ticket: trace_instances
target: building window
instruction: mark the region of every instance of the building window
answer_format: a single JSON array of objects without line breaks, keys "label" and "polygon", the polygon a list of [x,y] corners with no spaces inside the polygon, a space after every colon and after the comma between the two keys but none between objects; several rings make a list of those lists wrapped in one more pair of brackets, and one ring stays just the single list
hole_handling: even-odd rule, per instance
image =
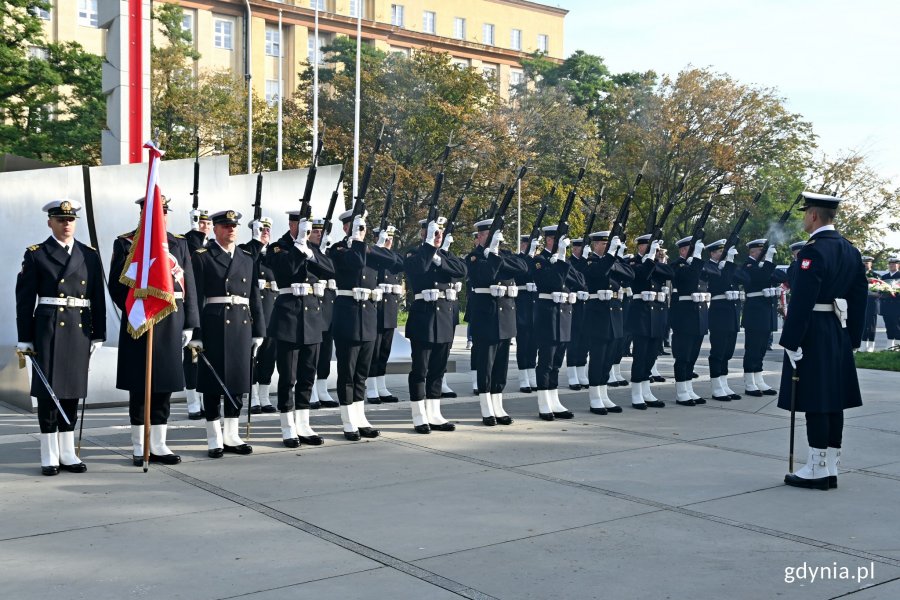
[{"label": "building window", "polygon": [[[350,17],[360,18],[359,17],[366,19],[365,0],[350,0]],[[361,10],[361,15],[356,11]]]},{"label": "building window", "polygon": [[471,67],[471,63],[469,59],[457,58],[453,57],[451,60],[451,64],[456,67],[460,69],[467,69]]},{"label": "building window", "polygon": [[310,8],[315,9],[318,4],[318,8],[321,12],[326,10],[326,0],[310,0]]},{"label": "building window", "polygon": [[462,40],[466,40],[466,18],[454,17],[454,38]]},{"label": "building window", "polygon": [[37,17],[44,20],[51,20],[51,11],[48,9],[40,8],[36,7],[32,7],[32,13]]},{"label": "building window", "polygon": [[265,55],[279,57],[280,55],[280,35],[277,26],[267,24],[265,32]]},{"label": "building window", "polygon": [[410,49],[408,48],[391,46],[389,52],[396,55],[401,56],[405,58],[409,58],[410,54]]},{"label": "building window", "polygon": [[281,93],[281,87],[278,80],[269,80],[267,79],[265,83],[265,97],[266,103],[270,106],[276,104]]},{"label": "building window", "polygon": [[485,80],[491,84],[492,89],[495,89],[498,78],[498,69],[496,65],[483,64],[482,69],[482,74]]},{"label": "building window", "polygon": [[27,54],[30,59],[43,60],[49,60],[49,53],[47,48],[36,46],[28,46]]},{"label": "building window", "polygon": [[549,49],[549,39],[548,35],[544,34],[539,34],[537,39],[538,47],[538,51],[544,53],[548,53]]},{"label": "building window", "polygon": [[404,6],[397,4],[391,4],[391,24],[400,27],[404,27]]},{"label": "building window", "polygon": [[214,47],[223,49],[232,50],[233,48],[233,23],[231,20],[216,18],[214,21]]},{"label": "building window", "polygon": [[184,12],[182,16],[182,30],[187,33],[191,34],[193,40],[193,14],[189,12]]},{"label": "building window", "polygon": [[[315,36],[313,32],[308,35],[307,54],[308,61],[311,65],[316,61],[315,46],[316,48],[315,40]],[[324,63],[324,55],[322,48],[328,44],[327,38],[320,35],[318,46],[318,63],[320,64]]]},{"label": "building window", "polygon": [[493,24],[489,24],[485,23],[483,26],[483,36],[482,43],[486,45],[495,45],[495,27]]},{"label": "building window", "polygon": [[424,33],[435,34],[436,32],[436,13],[429,11],[424,11],[423,16],[423,24],[422,28]]},{"label": "building window", "polygon": [[511,29],[511,42],[510,47],[514,50],[522,50],[522,31],[519,29]]},{"label": "building window", "polygon": [[78,0],[78,11],[77,16],[79,25],[93,27],[98,27],[97,0]]},{"label": "building window", "polygon": [[524,72],[520,70],[510,70],[509,81],[509,93],[510,97],[514,97],[516,95],[524,81]]}]

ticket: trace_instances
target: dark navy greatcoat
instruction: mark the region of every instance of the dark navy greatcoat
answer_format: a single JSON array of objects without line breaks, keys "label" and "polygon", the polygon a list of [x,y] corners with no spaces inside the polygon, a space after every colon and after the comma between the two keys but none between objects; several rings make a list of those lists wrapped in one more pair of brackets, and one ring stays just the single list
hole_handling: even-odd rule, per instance
[{"label": "dark navy greatcoat", "polygon": [[673,291],[670,310],[670,319],[672,331],[681,335],[704,336],[708,333],[709,326],[708,305],[704,302],[695,302],[691,300],[679,300],[683,297],[689,297],[693,294],[701,291],[701,279],[706,280],[703,260],[694,258],[689,264],[686,258],[678,257],[671,262]]},{"label": "dark navy greatcoat", "polygon": [[[888,294],[884,295],[881,300],[881,310],[885,323],[887,336],[889,340],[896,340],[900,339],[900,289],[898,289],[898,295],[892,296]],[[900,281],[900,269],[896,272],[892,273],[888,272],[882,278],[885,282]]]},{"label": "dark navy greatcoat", "polygon": [[516,286],[515,277],[527,277],[529,270],[528,262],[516,255],[502,249],[499,254],[489,253],[485,258],[484,247],[476,246],[465,258],[468,275],[467,319],[471,327],[471,332],[474,340],[490,344],[515,337],[517,332],[516,299],[507,296],[495,297],[489,294],[475,294],[473,288],[488,288],[492,285]]},{"label": "dark navy greatcoat", "polygon": [[[634,278],[634,271],[626,261],[606,253],[601,257],[591,252],[585,260],[584,275],[587,292],[594,294],[601,290],[610,290],[617,294],[623,287],[629,286]],[[585,309],[584,334],[609,340],[624,337],[623,305],[621,299],[615,298],[608,301],[588,299]]]},{"label": "dark navy greatcoat", "polygon": [[[251,339],[265,337],[265,323],[256,274],[256,263],[250,252],[236,246],[232,257],[213,239],[207,245],[194,253],[192,257],[198,304],[201,308],[200,325],[194,332],[194,339],[203,341],[205,355],[232,395],[249,393],[251,385]],[[198,370],[197,392],[212,394],[225,394],[208,367],[204,364]],[[248,299],[249,305],[206,303],[209,297],[236,296]]]},{"label": "dark navy greatcoat", "polygon": [[[404,268],[403,255],[391,249],[381,248],[385,255],[386,262],[382,263],[377,271],[377,284],[401,285]],[[379,333],[395,329],[398,325],[398,317],[401,294],[384,294],[383,300],[377,304],[377,326]]]},{"label": "dark navy greatcoat", "polygon": [[258,240],[253,240],[237,246],[243,249],[250,253],[255,262],[256,284],[256,289],[262,303],[264,322],[267,326],[270,321],[273,308],[278,295],[278,290],[272,288],[272,283],[277,288],[274,273],[271,269],[265,262],[266,255],[262,253],[263,244]]},{"label": "dark navy greatcoat", "polygon": [[[866,308],[865,322],[862,339],[868,341],[875,341],[877,326],[877,318],[880,311],[880,300],[878,292],[868,292]],[[876,272],[870,270],[865,273],[867,279],[881,278]]]},{"label": "dark navy greatcoat", "polygon": [[[169,233],[167,237],[170,257],[174,262],[172,278],[174,291],[183,293],[183,298],[176,299],[176,310],[157,324],[154,329],[152,376],[152,393],[174,393],[184,389],[184,375],[182,361],[182,331],[199,327],[199,313],[191,258],[187,242],[182,236]],[[144,392],[147,334],[135,340],[127,330],[125,304],[129,288],[119,280],[132,245],[134,232],[120,235],[114,242],[110,267],[108,287],[110,296],[123,315],[120,329],[116,388],[138,392]]]},{"label": "dark navy greatcoat", "polygon": [[204,247],[208,241],[206,233],[191,229],[182,236],[187,242],[189,249],[192,255],[197,250]]},{"label": "dark navy greatcoat", "polygon": [[[519,271],[514,278],[515,282],[520,288],[517,296],[515,300],[516,308],[516,326],[517,332],[532,328],[534,324],[534,309],[537,296],[537,292],[529,292],[524,289],[528,283],[533,283],[533,277],[530,269],[523,273]],[[530,258],[524,253],[519,253],[518,257],[525,262],[526,265],[530,265]]]},{"label": "dark navy greatcoat", "polygon": [[[769,332],[777,330],[777,298],[773,297],[755,296],[745,298],[741,325],[746,329]],[[745,276],[744,290],[746,294],[761,292],[764,288],[777,287],[787,280],[787,275],[783,271],[776,269],[774,263],[766,261],[759,263],[751,257],[747,257],[742,268]]]},{"label": "dark navy greatcoat", "polygon": [[[825,230],[814,235],[798,254],[799,266],[779,344],[790,350],[803,349],[803,357],[797,364],[797,393],[795,409],[800,412],[828,413],[858,406],[862,403],[853,354],[853,349],[860,346],[866,310],[867,282],[859,251],[834,230]],[[778,406],[786,411],[791,409],[792,368],[786,354],[784,358]],[[829,304],[836,298],[846,299],[848,307],[847,325],[844,329],[834,312],[813,312],[816,303]]]},{"label": "dark navy greatcoat", "polygon": [[[321,299],[313,294],[302,296],[295,296],[291,294],[279,294],[267,325],[267,337],[286,342],[301,345],[317,344],[322,341],[323,323],[321,313]],[[334,268],[331,260],[310,244],[313,255],[310,259],[297,248],[291,235],[289,231],[269,246],[266,253],[265,264],[272,270],[279,290],[290,290],[292,283],[307,283],[311,285],[321,280],[326,280],[334,274]]]},{"label": "dark navy greatcoat", "polygon": [[[333,263],[338,290],[351,290],[355,288],[363,288],[374,289],[378,287],[378,268],[393,264],[394,258],[391,251],[375,246],[371,246],[362,241],[345,239],[331,246],[327,252]],[[375,341],[377,336],[377,303],[372,300],[357,301],[351,297],[338,295],[335,301],[333,318],[331,330],[334,338],[354,342],[366,342]]]},{"label": "dark navy greatcoat", "polygon": [[674,275],[672,268],[667,264],[651,259],[644,262],[643,257],[636,255],[629,263],[635,275],[631,287],[633,291],[633,297],[630,303],[626,325],[627,331],[633,335],[656,338],[662,338],[666,335],[667,327],[667,312],[665,304],[657,301],[646,302],[638,299],[643,291],[661,291],[666,281],[671,280]]},{"label": "dark navy greatcoat", "polygon": [[[738,332],[740,328],[740,300],[735,300],[720,299],[711,301],[708,313],[709,327],[710,331]],[[729,291],[737,291],[737,284],[744,284],[749,280],[745,270],[739,267],[733,262],[726,262],[718,277],[709,277],[707,291],[714,297],[722,295]],[[710,260],[707,265],[718,270],[718,264]]]},{"label": "dark navy greatcoat", "polygon": [[[31,246],[26,250],[16,285],[16,317],[19,342],[32,342],[36,353],[36,359],[58,398],[77,399],[87,396],[88,374],[91,340],[106,340],[106,322],[104,280],[100,258],[96,250],[76,240],[72,244],[71,255],[52,236],[40,244]],[[50,305],[36,305],[39,297],[90,299],[91,307],[62,307]],[[51,397],[37,375],[32,373],[30,396],[47,399]]]},{"label": "dark navy greatcoat", "polygon": [[[572,292],[584,289],[584,276],[568,261],[558,261],[551,263],[550,259],[553,254],[545,249],[533,259],[531,268],[538,294],[551,294],[555,292]],[[552,300],[538,298],[535,307],[535,316],[534,335],[538,345],[548,342],[556,344],[570,342],[573,313],[573,305],[568,303],[556,303]]]},{"label": "dark navy greatcoat", "polygon": [[[410,301],[409,314],[404,336],[413,341],[440,344],[451,343],[454,339],[456,320],[458,319],[457,302],[442,299],[432,302],[413,298],[426,289],[437,289],[445,291],[452,285],[454,279],[465,278],[466,268],[464,261],[446,251],[439,250],[428,244],[423,243],[406,251],[404,264]],[[441,257],[441,264],[436,266],[432,260],[436,253]]]}]

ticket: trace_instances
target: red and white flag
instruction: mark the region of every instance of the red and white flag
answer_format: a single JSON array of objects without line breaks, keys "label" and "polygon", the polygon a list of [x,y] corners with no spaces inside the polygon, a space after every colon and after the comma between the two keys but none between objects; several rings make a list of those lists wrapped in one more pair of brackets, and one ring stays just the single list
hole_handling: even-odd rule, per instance
[{"label": "red and white flag", "polygon": [[162,198],[158,182],[158,171],[162,152],[150,141],[143,146],[149,149],[150,157],[148,178],[145,199],[140,219],[124,269],[120,277],[120,282],[130,287],[126,300],[127,325],[129,332],[136,340],[152,326],[177,309],[174,293],[173,271],[175,267],[169,253]]}]

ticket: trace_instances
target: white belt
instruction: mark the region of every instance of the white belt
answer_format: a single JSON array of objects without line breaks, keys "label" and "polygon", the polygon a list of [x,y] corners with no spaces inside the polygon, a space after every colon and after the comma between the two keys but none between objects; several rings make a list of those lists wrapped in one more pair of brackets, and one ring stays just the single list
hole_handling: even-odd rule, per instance
[{"label": "white belt", "polygon": [[90,299],[82,299],[71,297],[53,298],[55,297],[39,297],[38,304],[43,305],[49,305],[67,307],[77,307],[79,308],[90,307],[91,303]]},{"label": "white belt", "polygon": [[520,292],[536,292],[537,290],[536,283],[530,282],[523,285],[515,286]]},{"label": "white belt", "polygon": [[379,287],[384,295],[390,295],[388,294],[398,295],[402,295],[402,286],[398,284],[380,283]]},{"label": "white belt", "polygon": [[814,304],[813,311],[816,312],[833,312],[834,308],[832,304],[820,303]]},{"label": "white belt", "polygon": [[761,290],[760,292],[754,292],[746,293],[746,298],[762,297],[765,295],[764,294]]},{"label": "white belt", "polygon": [[813,312],[833,312],[840,321],[842,328],[846,328],[847,315],[848,309],[846,300],[838,298],[832,303],[816,303],[813,308]]},{"label": "white belt", "polygon": [[609,301],[617,297],[616,293],[609,290],[600,290],[590,295],[589,300]]},{"label": "white belt", "polygon": [[432,289],[428,290],[423,290],[423,292],[415,294],[414,297],[415,300],[423,300],[427,302],[433,302],[439,299],[445,299],[446,297],[445,292],[437,289]]},{"label": "white belt", "polygon": [[327,280],[327,289],[334,291],[338,289],[337,288],[336,280],[332,279],[328,279],[330,280]]},{"label": "white belt", "polygon": [[336,296],[350,297],[357,301],[364,301],[368,300],[379,301],[382,299],[382,293],[380,288],[373,289],[358,287],[351,290],[336,290]]},{"label": "white belt", "polygon": [[575,292],[555,292],[551,293],[539,293],[538,298],[542,300],[549,300],[558,304],[573,304],[577,301],[577,296]]},{"label": "white belt", "polygon": [[[504,296],[507,290],[507,286],[498,286],[495,288],[473,288],[472,291],[477,294],[482,294]],[[500,290],[499,292],[495,292],[494,289]]]},{"label": "white belt", "polygon": [[740,296],[740,291],[727,291],[723,294],[715,295],[716,296],[711,296],[710,300],[713,301],[722,300],[735,301],[739,300]]},{"label": "white belt", "polygon": [[279,289],[276,280],[269,281],[262,279],[258,279],[258,286],[260,290],[271,289],[269,290],[278,291]]},{"label": "white belt", "polygon": [[226,304],[245,305],[249,305],[249,298],[245,297],[231,295],[231,296],[210,297],[206,298],[205,304]]},{"label": "white belt", "polygon": [[[708,302],[713,298],[707,293],[702,293],[698,292],[690,295],[684,296],[679,296],[678,301],[691,301],[697,303],[704,302]],[[726,296],[722,296],[723,298]]]}]

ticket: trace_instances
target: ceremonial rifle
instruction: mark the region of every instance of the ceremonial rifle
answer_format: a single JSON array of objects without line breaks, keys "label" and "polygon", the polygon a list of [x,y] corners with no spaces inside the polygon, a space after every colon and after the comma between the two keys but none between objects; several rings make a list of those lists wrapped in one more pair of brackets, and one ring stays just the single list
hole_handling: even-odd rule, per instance
[{"label": "ceremonial rifle", "polygon": [[307,175],[304,191],[300,200],[301,204],[300,214],[301,218],[310,218],[311,214],[311,199],[318,168],[318,163],[323,147],[323,137],[319,137],[318,141],[318,145],[313,156],[312,162]]},{"label": "ceremonial rifle", "polygon": [[688,256],[692,255],[696,242],[704,237],[705,233],[705,226],[710,216],[713,205],[713,198],[720,193],[724,184],[724,180],[717,185],[715,192],[710,195],[701,212],[693,228],[689,245]]},{"label": "ceremonial rifle", "polygon": [[352,209],[351,216],[351,221],[357,217],[365,214],[365,198],[375,163],[377,155],[381,148],[386,125],[382,124],[381,129],[376,139],[373,151],[363,173],[357,192]]},{"label": "ceremonial rifle", "polygon": [[[791,205],[784,212],[779,219],[775,227],[775,231],[781,231],[789,219],[796,206],[803,200],[802,191],[795,199]],[[765,244],[757,259],[757,265],[761,265],[769,248],[773,245],[771,239],[767,239]]]},{"label": "ceremonial rifle", "polygon": [[435,177],[435,182],[429,205],[426,224],[435,221],[438,217],[438,203],[443,184],[445,167],[450,152],[454,146],[452,144],[453,134],[451,133],[448,142],[444,149],[441,160],[440,170]]},{"label": "ceremonial rifle", "polygon": [[397,175],[395,169],[394,171],[386,191],[386,195],[379,226],[379,231],[385,231],[388,226],[388,219],[393,200],[395,183]]},{"label": "ceremonial rifle", "polygon": [[521,167],[515,179],[511,185],[506,188],[506,192],[499,206],[491,217],[493,219],[487,237],[487,244],[491,241],[495,232],[502,230],[504,223],[504,216],[511,202],[516,190],[518,184],[524,177],[529,169],[528,163]]},{"label": "ceremonial rifle", "polygon": [[[585,226],[584,240],[587,245],[589,242],[588,238],[592,232],[593,226],[595,222],[598,208],[602,202],[605,191],[605,184],[601,186],[595,202],[592,208]],[[582,198],[586,205],[588,203]]]},{"label": "ceremonial rifle", "polygon": [[630,212],[630,207],[634,197],[637,188],[643,178],[644,171],[648,163],[646,160],[638,174],[633,185],[630,189],[626,197],[623,201],[618,213],[613,222],[610,233],[610,239],[617,237],[624,242],[624,234]]},{"label": "ceremonial rifle", "polygon": [[[199,162],[200,146],[200,137],[196,135],[195,142],[195,161],[193,167],[193,183],[191,195],[192,197],[192,210],[197,211],[199,206],[199,184],[200,166]],[[191,214],[191,225],[192,229],[197,229],[199,222],[199,215],[195,212]]]},{"label": "ceremonial rifle", "polygon": [[557,186],[555,184],[544,198],[538,213],[528,239],[528,247],[531,248],[531,243],[541,235],[541,229],[549,204],[555,195]]},{"label": "ceremonial rifle", "polygon": [[569,225],[568,220],[577,195],[577,188],[580,182],[583,178],[586,172],[587,159],[585,159],[583,164],[579,171],[575,182],[567,197],[562,209],[556,232],[556,238],[557,242],[569,234]]},{"label": "ceremonial rifle", "polygon": [[444,236],[451,235],[455,229],[456,224],[460,210],[467,195],[473,183],[475,173],[477,170],[477,165],[473,170],[462,191],[458,197],[447,219]]},{"label": "ceremonial rifle", "polygon": [[344,176],[344,168],[342,166],[335,188],[330,199],[327,211],[324,219],[323,228],[323,242],[329,235],[332,229],[332,220]]},{"label": "ceremonial rifle", "polygon": [[652,233],[651,239],[658,240],[663,239],[663,229],[674,207],[678,196],[683,190],[690,171],[687,171],[682,177],[675,189],[670,195],[664,208],[661,216],[657,219],[655,215],[653,224],[650,229]]},{"label": "ceremonial rifle", "polygon": [[739,234],[749,217],[752,208],[757,205],[767,185],[766,182],[756,193],[750,204],[743,211],[736,222],[731,232],[727,238],[724,246],[722,256],[727,257],[729,250],[737,244]]},{"label": "ceremonial rifle", "polygon": [[505,183],[501,183],[497,193],[495,197],[484,216],[485,219],[492,218],[497,211],[499,203],[506,189]]}]

